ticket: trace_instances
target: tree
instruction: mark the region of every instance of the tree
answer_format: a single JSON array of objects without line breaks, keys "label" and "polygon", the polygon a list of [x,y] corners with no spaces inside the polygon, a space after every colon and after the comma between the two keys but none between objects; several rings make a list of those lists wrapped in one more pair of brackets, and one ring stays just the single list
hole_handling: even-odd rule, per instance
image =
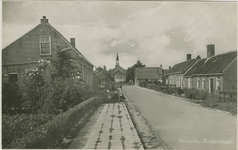
[{"label": "tree", "polygon": [[[80,66],[77,66],[79,57],[73,57],[72,52],[73,52],[71,48],[67,48],[61,49],[57,44],[54,48],[53,56],[47,60],[40,60],[37,65],[33,68],[27,70],[25,76],[25,82],[27,89],[27,95],[26,102],[30,105],[32,112],[36,112],[51,113],[55,114],[59,113],[61,109],[68,110],[66,109],[76,105],[83,101],[82,96],[84,92],[87,88],[85,81],[82,79],[82,75]],[[46,73],[50,66],[50,72],[51,80],[47,80],[43,74]]]},{"label": "tree", "polygon": [[114,81],[114,79],[112,75],[108,70],[107,72],[105,65],[104,68],[98,67],[95,72],[99,79],[99,84],[102,85],[106,86],[110,84],[110,83]]},{"label": "tree", "polygon": [[147,65],[143,65],[139,59],[136,64],[134,64],[131,68],[130,66],[127,70],[127,74],[126,81],[129,82],[130,80],[134,82],[135,78],[134,72],[135,68],[144,67]]}]

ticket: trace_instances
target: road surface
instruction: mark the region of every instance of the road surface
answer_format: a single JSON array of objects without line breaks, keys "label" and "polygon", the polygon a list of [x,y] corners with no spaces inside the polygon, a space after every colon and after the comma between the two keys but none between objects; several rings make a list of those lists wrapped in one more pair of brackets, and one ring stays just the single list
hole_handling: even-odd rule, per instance
[{"label": "road surface", "polygon": [[123,90],[129,100],[138,108],[142,115],[148,122],[154,130],[153,132],[161,138],[169,148],[176,149],[183,149],[208,150],[212,149],[217,150],[233,150],[237,149],[237,118],[220,111],[216,111],[201,107],[197,105],[186,102],[176,97],[160,93],[155,91],[144,89],[134,86],[124,86]]}]

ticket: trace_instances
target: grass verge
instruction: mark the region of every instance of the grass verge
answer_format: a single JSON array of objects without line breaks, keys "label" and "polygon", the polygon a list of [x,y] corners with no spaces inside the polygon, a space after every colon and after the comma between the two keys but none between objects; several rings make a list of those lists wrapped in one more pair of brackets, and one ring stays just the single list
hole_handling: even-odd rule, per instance
[{"label": "grass verge", "polygon": [[152,130],[152,128],[145,119],[141,116],[139,111],[131,102],[127,101],[125,103],[132,121],[137,131],[139,137],[140,137],[142,144],[145,150],[146,149],[168,149],[166,145],[161,139],[159,136],[154,134]]}]

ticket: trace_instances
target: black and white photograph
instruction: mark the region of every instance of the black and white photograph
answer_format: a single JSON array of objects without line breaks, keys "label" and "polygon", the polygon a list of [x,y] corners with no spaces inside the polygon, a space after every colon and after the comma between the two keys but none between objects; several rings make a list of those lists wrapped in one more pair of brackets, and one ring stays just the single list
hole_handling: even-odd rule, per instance
[{"label": "black and white photograph", "polygon": [[4,0],[0,3],[2,8],[1,41],[2,51],[1,106],[2,110],[1,117],[1,149],[108,149],[134,150],[154,149],[163,150],[237,150],[237,1],[171,1],[153,0],[149,1],[104,0],[53,1],[43,0],[38,1],[28,0],[23,1],[9,0]]}]

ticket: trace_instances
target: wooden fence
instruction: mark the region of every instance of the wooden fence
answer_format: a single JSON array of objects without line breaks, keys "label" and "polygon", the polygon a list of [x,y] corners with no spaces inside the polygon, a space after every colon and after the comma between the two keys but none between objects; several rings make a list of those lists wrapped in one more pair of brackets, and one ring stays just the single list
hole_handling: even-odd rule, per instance
[{"label": "wooden fence", "polygon": [[219,101],[220,101],[232,100],[230,99],[235,100],[237,99],[237,92],[231,91],[225,91],[223,92],[219,92]]}]

